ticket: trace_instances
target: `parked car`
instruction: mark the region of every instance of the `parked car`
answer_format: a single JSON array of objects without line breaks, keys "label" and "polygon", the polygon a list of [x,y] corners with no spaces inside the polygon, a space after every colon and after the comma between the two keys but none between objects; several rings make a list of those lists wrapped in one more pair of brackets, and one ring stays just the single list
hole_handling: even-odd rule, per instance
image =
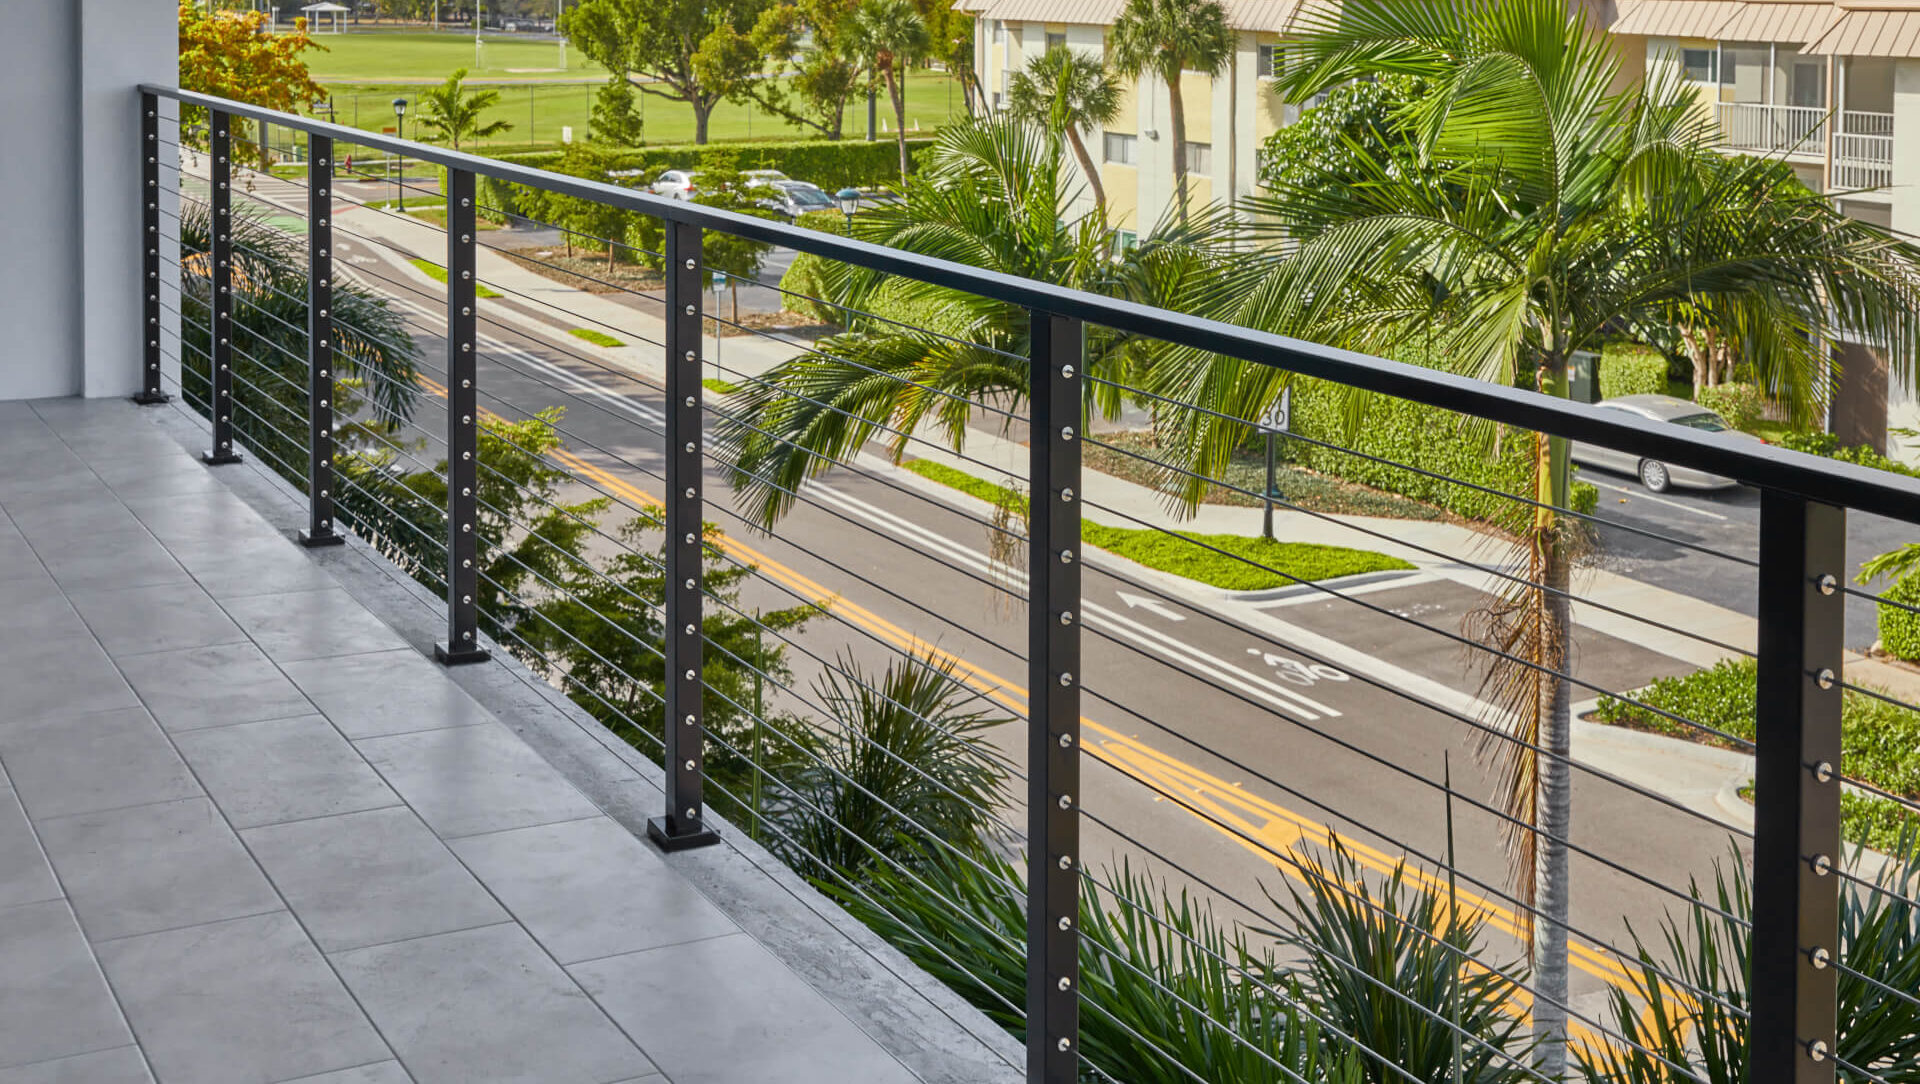
[{"label": "parked car", "polygon": [[[1674,486],[1698,489],[1723,489],[1739,484],[1733,479],[1692,468],[1673,465],[1609,448],[1574,441],[1569,451],[1575,463],[1636,475],[1647,490],[1658,494]],[[1690,401],[1662,394],[1637,394],[1601,401],[1597,407],[1629,414],[1648,420],[1670,423],[1708,432],[1723,433],[1728,440],[1763,442],[1758,437],[1733,429],[1721,416]]]},{"label": "parked car", "polygon": [[654,194],[682,200],[691,199],[700,175],[698,171],[680,170],[667,170],[649,188]]},{"label": "parked car", "polygon": [[808,213],[836,210],[838,206],[831,197],[816,185],[804,181],[778,180],[766,186],[771,192],[759,201],[760,205],[792,219]]},{"label": "parked car", "polygon": [[768,169],[744,170],[740,175],[744,184],[749,187],[767,186],[790,180],[789,176],[778,170]]}]

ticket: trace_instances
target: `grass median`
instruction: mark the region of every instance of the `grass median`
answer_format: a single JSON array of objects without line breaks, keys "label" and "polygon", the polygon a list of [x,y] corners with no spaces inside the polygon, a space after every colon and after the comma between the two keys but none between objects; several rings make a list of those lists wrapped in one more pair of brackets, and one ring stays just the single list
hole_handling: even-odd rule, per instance
[{"label": "grass median", "polygon": [[[442,266],[421,258],[412,258],[407,262],[437,282],[444,284],[448,281],[448,273]],[[475,296],[484,299],[502,297],[500,293],[480,283],[475,283]]]},{"label": "grass median", "polygon": [[[1414,568],[1407,562],[1372,551],[1227,534],[1208,534],[1112,526],[1082,519],[1083,542],[1141,565],[1229,591],[1256,591],[1371,572]],[[934,461],[915,460],[905,464],[909,471],[1025,517],[1027,503],[1023,493]]]}]

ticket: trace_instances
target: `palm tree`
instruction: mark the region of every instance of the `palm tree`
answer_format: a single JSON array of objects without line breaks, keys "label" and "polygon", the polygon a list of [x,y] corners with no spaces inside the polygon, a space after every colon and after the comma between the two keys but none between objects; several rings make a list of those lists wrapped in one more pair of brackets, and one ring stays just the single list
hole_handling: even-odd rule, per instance
[{"label": "palm tree", "polygon": [[1186,122],[1181,79],[1184,70],[1212,76],[1221,71],[1231,58],[1233,43],[1220,0],[1129,0],[1113,27],[1112,61],[1116,71],[1132,78],[1151,71],[1167,86],[1178,212],[1182,222],[1187,221],[1188,202]]},{"label": "palm tree", "polygon": [[416,123],[449,143],[453,149],[459,150],[463,139],[484,139],[511,129],[512,125],[503,119],[481,124],[481,115],[498,102],[500,92],[491,89],[468,92],[461,85],[468,72],[464,67],[453,71],[442,85],[421,94],[421,113]]},{"label": "palm tree", "polygon": [[852,48],[869,60],[872,68],[885,82],[895,114],[895,131],[903,183],[909,171],[905,135],[906,112],[905,99],[905,78],[908,67],[926,56],[931,43],[925,22],[912,0],[864,0],[852,16],[849,35]]},{"label": "palm tree", "polygon": [[1042,126],[1066,138],[1092,191],[1099,214],[1105,219],[1106,199],[1100,176],[1085,144],[1081,131],[1112,123],[1119,115],[1123,93],[1100,60],[1057,45],[1029,64],[1027,70],[1016,74],[1009,84],[1008,109],[1017,118]]},{"label": "palm tree", "polygon": [[[1690,91],[1668,84],[1616,86],[1617,67],[1608,48],[1565,0],[1503,0],[1457,5],[1415,0],[1361,0],[1295,42],[1275,90],[1295,101],[1350,81],[1395,74],[1423,79],[1428,92],[1392,116],[1393,137],[1410,140],[1441,180],[1361,157],[1357,182],[1332,186],[1291,178],[1244,206],[1253,235],[1298,246],[1226,315],[1237,322],[1386,356],[1418,346],[1435,364],[1491,382],[1565,396],[1570,355],[1627,321],[1670,322],[1683,306],[1739,346],[1771,393],[1812,413],[1832,375],[1823,343],[1856,336],[1890,352],[1896,373],[1911,374],[1920,340],[1920,252],[1844,215],[1797,180],[1784,162],[1720,155],[1715,132],[1691,119]],[[1516,894],[1535,919],[1531,930],[1538,1060],[1544,1076],[1557,1077],[1565,1062],[1570,791],[1569,579],[1574,553],[1566,440],[1535,434],[1533,492],[1517,494],[1512,562],[1518,583],[1470,623],[1470,637],[1504,653],[1485,669],[1483,691],[1505,732],[1482,746],[1501,776]],[[1283,372],[1179,350],[1155,363],[1150,390],[1237,417],[1260,417],[1290,378]],[[1174,419],[1185,463],[1198,479],[1218,475],[1247,427],[1195,411]],[[1348,416],[1357,430],[1365,405],[1360,396]]]}]

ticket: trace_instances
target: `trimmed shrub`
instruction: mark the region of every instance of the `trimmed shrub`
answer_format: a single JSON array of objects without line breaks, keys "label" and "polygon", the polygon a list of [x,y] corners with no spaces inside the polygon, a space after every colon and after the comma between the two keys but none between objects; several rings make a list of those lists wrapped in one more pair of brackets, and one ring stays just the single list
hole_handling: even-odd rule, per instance
[{"label": "trimmed shrub", "polygon": [[1698,404],[1719,414],[1735,429],[1750,430],[1761,419],[1764,402],[1762,394],[1755,385],[1743,383],[1730,383],[1716,386],[1697,388],[1694,397]]},{"label": "trimmed shrub", "polygon": [[1599,394],[1603,400],[1634,394],[1661,394],[1667,392],[1669,363],[1666,356],[1652,347],[1629,340],[1606,343],[1602,349],[1599,372]]},{"label": "trimmed shrub", "polygon": [[1878,606],[1877,623],[1883,649],[1898,658],[1910,661],[1920,661],[1920,613],[1887,603],[1903,603],[1907,606],[1920,606],[1920,572],[1913,572],[1899,579],[1883,593],[1883,602]]}]

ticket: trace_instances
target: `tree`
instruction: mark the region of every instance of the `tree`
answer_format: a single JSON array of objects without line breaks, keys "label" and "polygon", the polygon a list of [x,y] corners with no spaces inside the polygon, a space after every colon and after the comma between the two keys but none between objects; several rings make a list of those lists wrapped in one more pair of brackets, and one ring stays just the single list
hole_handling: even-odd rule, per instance
[{"label": "tree", "polygon": [[1177,204],[1181,222],[1188,219],[1188,167],[1185,111],[1181,78],[1185,70],[1213,76],[1231,60],[1233,38],[1226,22],[1224,7],[1218,0],[1129,0],[1114,25],[1112,36],[1112,62],[1117,72],[1133,78],[1149,72],[1162,80],[1167,87],[1170,125],[1172,130]]},{"label": "tree", "polygon": [[[711,286],[715,272],[727,279],[735,322],[738,318],[737,290],[741,280],[756,280],[767,255],[775,248],[772,243],[750,239],[721,231],[707,231],[702,242],[702,262],[706,285]],[[702,205],[768,219],[777,217],[774,213],[760,204],[753,192],[736,172],[708,170],[703,172],[701,186],[692,201]]]},{"label": "tree", "polygon": [[759,77],[734,81],[735,98],[834,141],[842,137],[845,108],[859,87],[862,59],[848,49],[847,40],[854,0],[800,0],[771,6],[761,13],[752,29],[735,48],[748,48],[759,60]]},{"label": "tree", "polygon": [[[1223,315],[1240,323],[1383,356],[1416,346],[1437,365],[1492,382],[1566,396],[1569,357],[1623,322],[1660,320],[1687,304],[1739,343],[1765,386],[1809,411],[1828,387],[1831,361],[1821,343],[1845,336],[1889,350],[1897,372],[1910,375],[1920,339],[1920,251],[1844,215],[1799,182],[1784,161],[1722,155],[1717,131],[1693,119],[1691,92],[1675,84],[1621,82],[1610,47],[1560,0],[1499,0],[1455,7],[1416,0],[1369,0],[1345,5],[1339,22],[1306,33],[1294,43],[1275,89],[1295,101],[1355,80],[1397,75],[1423,80],[1426,95],[1390,115],[1388,141],[1413,140],[1421,162],[1449,162],[1442,185],[1388,161],[1354,158],[1352,184],[1293,178],[1244,204],[1253,236],[1297,246]],[[1468,638],[1501,652],[1484,671],[1483,698],[1496,705],[1499,728],[1482,747],[1500,774],[1516,894],[1532,922],[1534,1016],[1542,1074],[1554,1078],[1565,1065],[1570,812],[1569,578],[1576,544],[1565,439],[1532,434],[1532,491],[1515,495],[1513,586],[1468,625]],[[1284,373],[1190,352],[1173,352],[1155,364],[1150,389],[1233,417],[1260,418],[1289,380]],[[1248,427],[1191,412],[1178,419],[1186,471],[1217,476]],[[1357,430],[1366,407],[1360,396],[1348,414]]]},{"label": "tree", "polygon": [[615,74],[597,91],[589,122],[589,139],[596,142],[616,144],[623,146],[638,146],[643,140],[644,123],[636,110],[633,86],[624,74]]},{"label": "tree", "polygon": [[[179,77],[181,88],[285,112],[295,112],[327,97],[325,89],[313,80],[303,54],[310,50],[327,51],[307,33],[305,19],[297,20],[292,32],[267,33],[268,16],[265,11],[221,12],[203,10],[191,0],[181,0],[179,7]],[[182,110],[182,128],[205,123],[205,109],[189,106]],[[242,151],[257,150],[263,167],[268,164],[266,147],[241,139]],[[185,138],[203,147],[204,139],[189,135]]]},{"label": "tree", "polygon": [[904,183],[909,171],[906,143],[905,79],[908,68],[926,55],[930,45],[926,24],[911,0],[863,0],[852,16],[850,46],[867,58],[871,68],[885,83],[895,114],[895,131],[901,176]]},{"label": "tree", "polygon": [[754,76],[761,59],[751,48],[742,48],[743,37],[753,26],[770,0],[581,0],[561,14],[560,28],[570,42],[616,77],[634,81],[640,92],[690,104],[695,118],[695,143],[706,144],[711,113],[717,105],[735,92],[738,81]]},{"label": "tree", "polygon": [[1408,76],[1390,75],[1333,87],[1318,104],[1302,109],[1296,121],[1277,130],[1262,143],[1258,166],[1261,185],[1268,188],[1343,187],[1366,183],[1380,164],[1392,175],[1412,177],[1427,185],[1438,185],[1445,170],[1443,164],[1422,159],[1418,143],[1405,126],[1394,123],[1396,115],[1426,94],[1425,82]]},{"label": "tree", "polygon": [[438,138],[447,141],[454,150],[459,150],[463,139],[485,139],[511,129],[512,125],[504,119],[481,123],[483,113],[496,104],[500,95],[495,89],[465,91],[462,85],[468,69],[458,68],[452,72],[441,86],[424,92],[420,96],[420,113],[416,123]]},{"label": "tree", "polygon": [[1010,84],[1008,100],[1010,111],[1020,119],[1040,125],[1067,140],[1094,195],[1097,211],[1105,219],[1106,199],[1100,176],[1084,142],[1083,130],[1111,123],[1119,114],[1122,96],[1121,87],[1109,77],[1106,67],[1099,59],[1056,46],[1031,62],[1026,71],[1016,74]]}]

